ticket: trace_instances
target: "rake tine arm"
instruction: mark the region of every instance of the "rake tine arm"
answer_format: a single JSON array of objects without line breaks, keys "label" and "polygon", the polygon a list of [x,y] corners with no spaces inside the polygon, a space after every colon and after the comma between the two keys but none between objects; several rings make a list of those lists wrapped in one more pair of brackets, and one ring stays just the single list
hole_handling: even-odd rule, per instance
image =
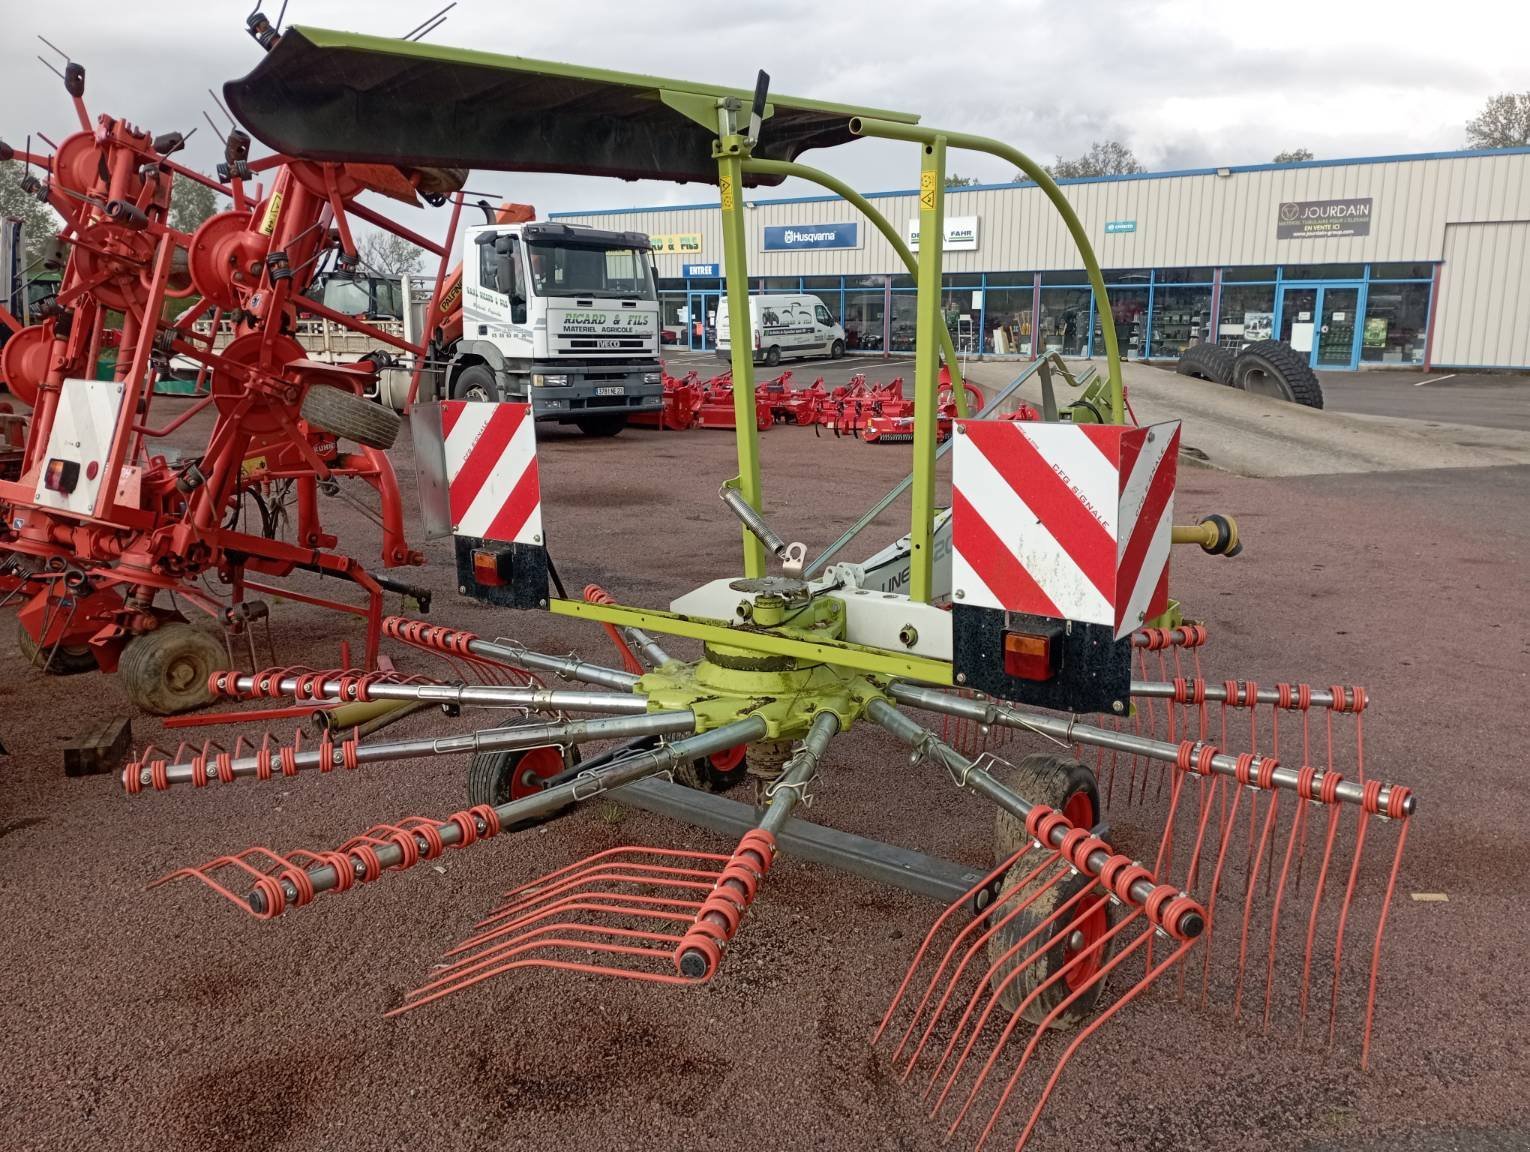
[{"label": "rake tine arm", "polygon": [[630,690],[640,677],[632,673],[578,660],[571,656],[563,657],[536,652],[518,645],[487,641],[473,633],[429,624],[397,616],[384,618],[382,629],[384,635],[416,646],[458,656],[477,656],[528,670],[552,673],[566,680],[575,680],[620,690]]},{"label": "rake tine arm", "polygon": [[689,710],[650,713],[642,716],[604,718],[489,729],[452,737],[364,743],[354,736],[336,743],[327,731],[308,749],[301,748],[301,736],[288,745],[263,744],[255,754],[237,757],[223,752],[211,757],[205,753],[174,763],[145,756],[123,768],[123,785],[131,795],[149,787],[162,792],[174,785],[190,783],[200,788],[215,780],[224,784],[251,778],[264,781],[313,769],[325,774],[337,768],[354,769],[366,764],[426,757],[541,747],[548,745],[671,734],[695,730],[695,715]]},{"label": "rake tine arm", "polygon": [[239,698],[269,698],[291,696],[303,702],[339,701],[344,703],[389,700],[488,708],[522,708],[540,712],[604,712],[629,715],[647,712],[647,697],[636,693],[550,690],[532,687],[404,682],[346,675],[321,678],[318,674],[279,676],[263,673],[244,675],[221,671],[211,677],[208,684],[215,694]]},{"label": "rake tine arm", "polygon": [[[893,699],[912,706],[977,721],[982,724],[1026,730],[1065,744],[1079,743],[1113,750],[1181,766],[1188,770],[1240,779],[1242,773],[1253,783],[1268,770],[1270,786],[1297,791],[1302,771],[1280,765],[1273,757],[1242,757],[1220,752],[1213,745],[1198,740],[1175,744],[1125,732],[1110,731],[1078,722],[1075,717],[1059,717],[1036,712],[1024,712],[983,699],[965,699],[910,683],[895,682],[886,690]],[[1365,784],[1320,771],[1309,782],[1314,795],[1331,791],[1335,799],[1359,805],[1366,802]],[[1383,784],[1377,802],[1381,810],[1392,812],[1394,791],[1402,800],[1398,816],[1412,816],[1417,800],[1406,787]],[[1324,789],[1331,777],[1337,780],[1335,788]]]}]

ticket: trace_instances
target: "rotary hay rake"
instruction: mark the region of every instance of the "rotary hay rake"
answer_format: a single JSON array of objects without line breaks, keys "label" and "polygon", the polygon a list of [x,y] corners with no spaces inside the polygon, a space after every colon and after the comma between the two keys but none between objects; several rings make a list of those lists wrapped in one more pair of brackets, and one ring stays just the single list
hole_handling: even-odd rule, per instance
[{"label": "rotary hay rake", "polygon": [[[383,568],[421,564],[424,558],[405,538],[401,495],[386,453],[399,429],[394,414],[362,399],[383,356],[344,366],[312,360],[295,337],[300,313],[321,317],[413,357],[416,379],[429,350],[310,298],[326,267],[357,260],[352,221],[365,221],[404,237],[442,258],[427,332],[448,323],[441,289],[462,199],[458,193],[445,242],[428,241],[356,201],[367,190],[417,206],[420,194],[443,204],[456,176],[434,169],[310,163],[279,155],[250,160],[248,135],[232,129],[216,181],[171,160],[186,142],[178,132],[155,136],[107,114],[92,121],[84,103],[84,68],[70,61],[63,76],[81,127],[48,154],[0,148],[31,167],[22,184],[64,218],[58,249],[67,253],[59,291],[44,320],[16,332],[5,345],[0,375],[32,411],[18,479],[1,481],[0,592],[19,605],[24,649],[48,672],[122,669],[130,698],[152,712],[179,712],[205,702],[205,674],[233,654],[229,637],[269,614],[266,603],[249,597],[266,593],[358,615],[367,622],[366,664],[375,665],[384,588],[426,598],[428,594],[368,571],[320,521],[320,493],[348,496],[340,482],[365,484],[377,500]],[[174,177],[195,181],[230,198],[231,205],[188,234],[170,224]],[[196,364],[199,399],[156,426],[156,387],[174,357]],[[297,569],[351,583],[365,595],[364,608],[257,580],[254,575],[288,577]],[[208,409],[213,418],[201,451],[181,452],[165,440]],[[225,630],[224,649],[182,619],[175,597],[199,606]],[[203,574],[218,575],[227,591],[214,593]],[[247,522],[251,506],[261,513],[256,531]]]},{"label": "rotary hay rake", "polygon": [[[1166,594],[1170,541],[1229,556],[1240,549],[1235,524],[1217,515],[1185,528],[1172,526],[1178,426],[1127,427],[1111,328],[1103,424],[1079,409],[1038,421],[958,420],[950,514],[935,514],[940,253],[921,251],[913,476],[813,562],[762,516],[752,364],[738,332],[733,372],[740,473],[720,493],[743,527],[744,576],[705,583],[661,611],[625,607],[592,586],[580,602],[566,597],[547,556],[531,417],[523,405],[450,402],[418,408],[417,443],[435,444],[445,491],[426,494],[425,521],[453,534],[460,590],[502,608],[538,609],[606,625],[624,654],[622,669],[396,617],[387,635],[456,663],[451,678],[301,669],[216,673],[209,687],[226,697],[520,710],[522,719],[436,739],[366,740],[357,735],[167,757],[147,752],[123,772],[129,793],[355,771],[402,760],[473,755],[469,805],[444,816],[400,816],[324,850],[252,848],[165,877],[196,879],[263,921],[531,825],[609,793],[733,834],[730,853],[617,847],[515,887],[390,1015],[408,1014],[514,971],[533,967],[668,986],[706,983],[748,938],[744,923],[782,851],[945,900],[873,1036],[895,1075],[921,1083],[932,1113],[982,1146],[1001,1132],[1024,1146],[1062,1075],[1091,1034],[1144,996],[1231,997],[1230,1015],[1271,1027],[1286,1015],[1335,1043],[1341,1017],[1358,1021],[1360,1063],[1368,1062],[1387,912],[1415,805],[1409,790],[1366,771],[1363,689],[1207,680],[1199,663],[1206,634]],[[653,148],[701,128],[718,170],[732,316],[746,316],[741,180],[794,175],[834,183],[790,158],[807,145],[875,135],[921,145],[921,232],[940,235],[946,146],[991,151],[1038,179],[1074,235],[1102,308],[1109,307],[1093,251],[1061,193],[1028,158],[996,142],[921,128],[909,117],[769,97],[765,78],[748,94],[307,29],[288,29],[253,75],[225,89],[257,134],[296,154],[397,163],[409,152],[439,163],[591,171],[584,132],[622,108],[626,126],[593,170],[611,175],[700,178],[706,170],[686,148]],[[796,818],[832,768],[834,743],[856,723],[875,725],[995,809],[995,867],[985,875]],[[910,536],[862,566],[829,561],[905,487],[914,492]],[[458,119],[400,105],[399,70],[417,91],[475,92],[475,108],[504,106],[506,119],[478,138]],[[541,124],[540,80],[550,75],[567,137],[497,153],[518,123]],[[707,794],[748,774],[762,781],[762,809]],[[701,660],[674,659],[654,634],[701,641]],[[998,752],[1024,734],[1051,747],[1006,761]],[[383,104],[409,131],[377,131]],[[1364,1010],[1348,1009],[1344,992],[1359,984]],[[1386,825],[1391,865],[1374,861]],[[1349,945],[1364,923],[1371,949]]]}]

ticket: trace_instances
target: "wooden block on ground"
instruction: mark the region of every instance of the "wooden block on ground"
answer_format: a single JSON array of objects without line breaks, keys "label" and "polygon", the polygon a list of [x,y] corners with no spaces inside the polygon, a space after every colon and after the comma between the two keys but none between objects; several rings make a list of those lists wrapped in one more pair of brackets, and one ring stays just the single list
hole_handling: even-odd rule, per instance
[{"label": "wooden block on ground", "polygon": [[131,746],[132,737],[129,718],[117,717],[107,721],[94,730],[63,746],[65,776],[72,777],[109,773],[117,769]]}]

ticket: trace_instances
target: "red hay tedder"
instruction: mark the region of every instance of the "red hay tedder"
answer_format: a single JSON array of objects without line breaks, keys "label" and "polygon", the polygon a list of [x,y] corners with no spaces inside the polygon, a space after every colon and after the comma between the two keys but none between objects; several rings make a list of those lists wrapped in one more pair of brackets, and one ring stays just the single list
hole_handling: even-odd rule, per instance
[{"label": "red hay tedder", "polygon": [[[303,570],[350,582],[362,593],[360,606],[281,587],[280,596],[358,615],[366,620],[366,664],[375,665],[384,589],[416,591],[369,572],[321,522],[319,495],[336,493],[339,480],[361,481],[376,493],[384,569],[423,562],[406,538],[399,489],[386,454],[401,426],[396,413],[362,398],[378,366],[366,359],[345,366],[312,360],[294,336],[300,311],[362,333],[414,360],[415,386],[428,349],[327,307],[309,293],[328,264],[355,262],[354,219],[391,231],[441,258],[426,333],[442,334],[455,316],[459,295],[441,291],[462,201],[461,172],[294,161],[277,154],[250,161],[248,135],[231,130],[216,181],[172,161],[185,140],[177,133],[156,136],[106,114],[92,121],[83,100],[84,69],[70,62],[64,78],[81,126],[47,154],[0,147],[0,155],[29,165],[23,185],[65,220],[58,238],[68,250],[57,297],[40,322],[23,328],[10,316],[0,376],[32,412],[20,449],[19,476],[0,481],[0,597],[20,604],[22,650],[45,671],[120,670],[132,700],[150,712],[175,713],[205,702],[207,673],[226,662],[234,635],[268,612],[254,595],[279,592],[259,579]],[[448,237],[438,245],[357,202],[369,190],[409,204],[455,200]],[[232,205],[187,235],[169,223],[173,180],[177,174],[228,195]],[[173,357],[197,365],[197,399],[171,417],[159,416],[155,386]],[[212,418],[204,447],[188,454],[165,440],[205,411]],[[201,607],[225,629],[225,644],[183,620],[173,598]],[[251,505],[259,511],[260,531],[245,531],[240,519]],[[211,592],[203,575],[217,576],[224,590]],[[5,428],[15,440],[21,427],[13,416]]]}]

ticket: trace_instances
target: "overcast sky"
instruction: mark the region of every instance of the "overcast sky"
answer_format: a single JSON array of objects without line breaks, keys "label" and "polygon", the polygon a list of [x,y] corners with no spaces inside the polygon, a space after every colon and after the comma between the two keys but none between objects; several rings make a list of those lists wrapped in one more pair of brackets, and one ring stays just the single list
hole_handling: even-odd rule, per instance
[{"label": "overcast sky", "polygon": [[[461,0],[431,41],[553,60],[749,86],[758,67],[771,72],[775,91],[922,113],[924,123],[999,137],[1043,161],[1084,151],[1095,139],[1120,138],[1150,170],[1267,161],[1278,151],[1305,146],[1322,159],[1463,147],[1465,123],[1494,92],[1530,90],[1530,4],[1522,0],[1277,0],[1261,3],[1196,0],[1003,0],[963,4],[782,0],[750,5],[591,0],[576,4]],[[212,104],[205,91],[252,69],[260,50],[242,31],[250,0],[140,0],[124,8],[96,0],[82,7],[3,0],[7,33],[0,45],[0,76],[6,77],[0,136],[19,144],[29,130],[59,139],[74,123],[62,86],[33,58],[43,34],[88,67],[87,103],[156,131],[202,127],[189,148],[190,162],[209,171],[221,150],[200,114]],[[557,176],[494,173],[475,177],[473,188],[535,204],[541,212],[700,200],[699,188]],[[397,36],[420,23],[447,0],[290,0],[287,22]],[[877,140],[807,157],[866,191],[908,187],[918,176],[913,148]],[[1012,169],[988,158],[956,153],[951,166],[985,181],[1009,180]],[[264,9],[275,20],[282,2],[269,0]]]}]

